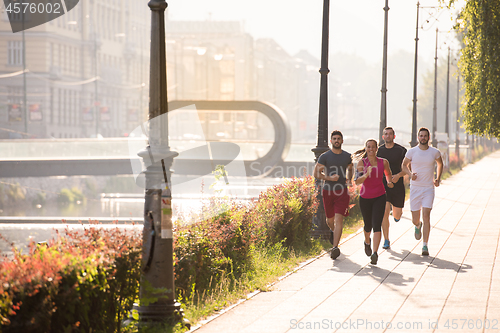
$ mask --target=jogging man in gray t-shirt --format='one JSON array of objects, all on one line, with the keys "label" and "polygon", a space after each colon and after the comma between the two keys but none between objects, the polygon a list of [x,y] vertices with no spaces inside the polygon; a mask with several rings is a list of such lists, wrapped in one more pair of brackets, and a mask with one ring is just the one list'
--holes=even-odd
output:
[{"label": "jogging man in gray t-shirt", "polygon": [[353,168],[351,154],[341,149],[343,141],[343,136],[340,131],[336,130],[331,133],[332,148],[319,157],[313,173],[315,178],[325,180],[322,194],[327,226],[334,232],[333,247],[331,253],[331,258],[336,259],[340,254],[340,250],[338,247],[342,233],[343,223],[343,218],[349,214],[348,208],[350,199],[347,186],[352,184]]}]

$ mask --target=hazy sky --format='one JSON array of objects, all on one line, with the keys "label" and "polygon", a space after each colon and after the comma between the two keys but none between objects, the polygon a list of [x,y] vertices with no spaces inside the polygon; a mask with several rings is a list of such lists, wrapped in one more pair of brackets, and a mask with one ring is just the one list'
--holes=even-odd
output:
[{"label": "hazy sky", "polygon": [[[168,5],[167,14],[171,20],[234,20],[244,22],[245,30],[255,38],[273,37],[286,51],[292,55],[304,48],[319,58],[321,51],[321,39],[323,0],[255,0],[251,1],[233,0],[167,0]],[[359,55],[371,62],[379,61],[382,57],[384,14],[385,0],[368,0],[346,1],[330,0],[330,53],[343,52]],[[416,0],[389,0],[389,34],[388,49],[390,55],[400,49],[413,53],[415,48]],[[419,55],[431,61],[434,57],[436,26],[442,31],[448,31],[452,25],[452,14],[458,10],[443,10],[434,16],[430,15],[433,9],[420,8],[419,26],[423,25],[423,30],[419,30]],[[442,43],[452,38],[451,34],[439,33],[439,55],[445,56],[447,46]],[[438,0],[420,0],[421,6],[438,6]],[[432,17],[440,16],[437,24]]]}]

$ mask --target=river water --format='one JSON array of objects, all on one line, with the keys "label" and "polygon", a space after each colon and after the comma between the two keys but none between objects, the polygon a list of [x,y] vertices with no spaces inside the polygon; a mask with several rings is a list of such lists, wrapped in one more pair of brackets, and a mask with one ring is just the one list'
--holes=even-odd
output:
[{"label": "river water", "polygon": [[[89,219],[102,223],[101,227],[137,228],[142,229],[144,206],[144,193],[102,193],[100,199],[89,199],[85,202],[62,205],[55,202],[48,202],[38,207],[31,205],[24,207],[6,208],[0,215],[0,233],[5,240],[0,239],[0,253],[11,254],[11,243],[25,252],[30,241],[39,242],[46,241],[56,236],[55,229],[61,231],[65,228],[83,228],[78,222],[88,224]],[[188,223],[222,212],[218,206],[209,201],[214,198],[248,203],[268,187],[282,183],[285,178],[246,178],[230,177],[227,184],[223,181],[216,182],[210,181],[211,185],[200,187],[200,179],[191,184],[185,181],[177,182],[182,185],[172,187],[173,199],[173,220]],[[116,225],[108,224],[114,221],[119,221]],[[210,209],[201,209],[210,205]]]}]

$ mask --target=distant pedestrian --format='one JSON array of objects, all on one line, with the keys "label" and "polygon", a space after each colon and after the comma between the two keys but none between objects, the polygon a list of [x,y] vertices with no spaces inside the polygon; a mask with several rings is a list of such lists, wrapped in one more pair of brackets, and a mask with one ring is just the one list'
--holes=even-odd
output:
[{"label": "distant pedestrian", "polygon": [[408,149],[394,142],[396,136],[393,127],[386,127],[383,131],[383,138],[385,143],[378,148],[377,156],[386,159],[389,163],[392,174],[392,183],[395,185],[391,188],[387,187],[387,182],[385,178],[383,179],[386,192],[386,201],[385,212],[382,224],[382,231],[384,238],[384,242],[383,249],[390,249],[389,231],[390,222],[389,221],[389,215],[392,208],[393,217],[395,222],[398,222],[401,218],[405,201],[404,171],[402,171],[402,163]]},{"label": "distant pedestrian", "polygon": [[[435,193],[435,187],[439,186],[443,168],[443,161],[439,150],[429,146],[430,133],[426,127],[419,128],[418,137],[419,144],[415,147],[409,149],[403,162],[403,171],[411,177],[410,186],[410,206],[412,214],[412,221],[415,226],[415,239],[420,240],[422,236],[422,225],[423,227],[423,242],[422,255],[429,255],[428,242],[430,231],[430,215],[433,204]],[[437,163],[437,174],[435,179],[434,176],[435,163]],[[423,225],[420,221],[420,212],[422,210]]]},{"label": "distant pedestrian", "polygon": [[[356,184],[362,184],[359,201],[360,206],[364,222],[364,233],[365,239],[364,244],[365,254],[371,257],[371,264],[377,264],[378,258],[378,250],[381,239],[381,227],[386,205],[386,190],[383,182],[384,174],[387,179],[387,184],[389,188],[393,188],[392,175],[389,163],[386,159],[377,157],[378,144],[375,139],[370,139],[366,141],[364,148],[355,152],[352,156],[353,160],[358,161],[356,171]],[[370,236],[373,229],[373,249]]]},{"label": "distant pedestrian", "polygon": [[343,218],[349,214],[349,203],[350,199],[348,191],[348,186],[352,184],[353,166],[351,156],[348,152],[342,150],[343,136],[340,131],[334,130],[331,134],[331,140],[332,148],[319,157],[314,170],[314,178],[325,180],[322,192],[324,209],[326,216],[326,222],[333,233],[333,247],[331,251],[331,258],[336,259],[340,254],[340,250],[338,246],[341,238],[343,226]]}]

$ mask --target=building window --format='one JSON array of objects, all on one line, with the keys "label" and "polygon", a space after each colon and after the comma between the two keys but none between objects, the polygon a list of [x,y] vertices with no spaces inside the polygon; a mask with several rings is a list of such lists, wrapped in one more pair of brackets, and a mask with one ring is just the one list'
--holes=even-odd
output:
[{"label": "building window", "polygon": [[23,64],[23,48],[22,41],[9,41],[8,44],[8,65],[14,65],[19,66]]},{"label": "building window", "polygon": [[[51,87],[50,90],[50,115],[49,120],[51,124],[54,124],[54,88]],[[54,135],[52,132],[52,137],[54,137]]]},{"label": "building window", "polygon": [[20,104],[22,100],[23,92],[21,87],[17,87],[9,86],[7,88],[8,99],[8,103],[11,104]]}]

